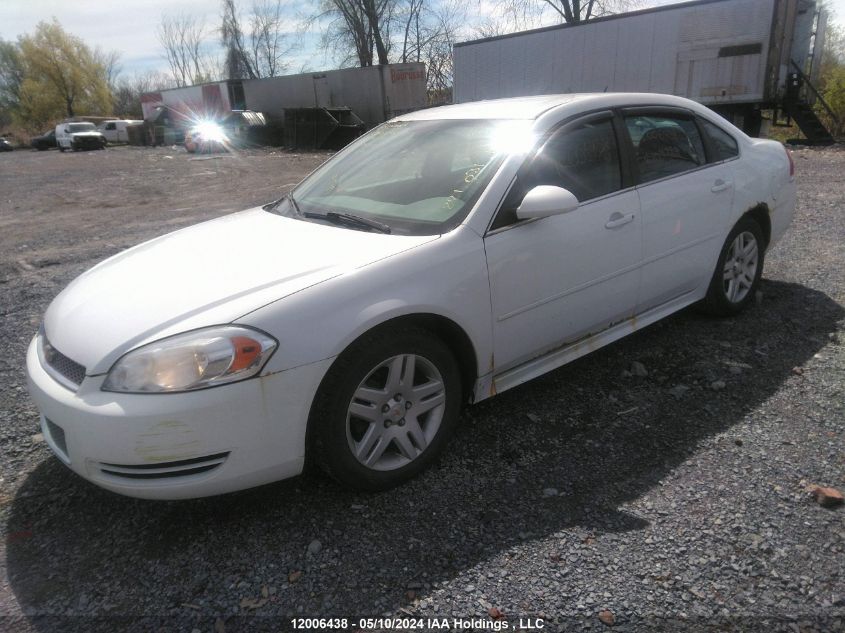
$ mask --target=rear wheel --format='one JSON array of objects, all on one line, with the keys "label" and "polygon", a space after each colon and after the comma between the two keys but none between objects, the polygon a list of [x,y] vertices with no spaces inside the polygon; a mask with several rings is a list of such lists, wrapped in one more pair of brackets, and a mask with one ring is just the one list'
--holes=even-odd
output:
[{"label": "rear wheel", "polygon": [[341,483],[355,489],[372,491],[387,489],[407,481],[431,464],[444,447],[457,422],[461,401],[461,382],[458,364],[448,347],[431,333],[421,328],[386,330],[367,335],[347,349],[337,360],[318,391],[309,423],[312,455],[325,471]]},{"label": "rear wheel", "polygon": [[764,261],[765,243],[762,230],[757,222],[749,217],[744,217],[737,224],[729,235],[724,245],[706,297],[702,303],[704,310],[717,316],[729,316],[737,314],[748,306],[753,300],[760,283]]}]

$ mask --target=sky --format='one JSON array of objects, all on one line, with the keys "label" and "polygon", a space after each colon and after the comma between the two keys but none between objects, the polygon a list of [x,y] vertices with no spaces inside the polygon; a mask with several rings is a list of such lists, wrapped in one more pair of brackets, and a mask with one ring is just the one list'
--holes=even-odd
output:
[{"label": "sky", "polygon": [[[167,71],[167,65],[156,37],[156,29],[163,14],[189,14],[203,19],[210,28],[219,22],[219,2],[212,0],[141,0],[134,2],[115,2],[111,0],[0,0],[0,39],[14,40],[20,35],[32,32],[39,21],[57,18],[65,30],[78,36],[91,46],[120,53],[122,71],[127,74],[149,70]],[[297,45],[290,62],[290,72],[317,70],[334,66],[336,61],[327,56],[319,47],[319,38],[314,32],[297,40]],[[828,0],[840,25],[845,26],[845,0]],[[290,20],[291,30],[296,32],[303,16],[291,9]],[[489,10],[490,0],[481,0],[473,5],[477,11]],[[672,0],[644,0],[646,5],[671,4]],[[305,3],[294,3],[290,6],[301,6]],[[241,5],[250,4],[242,0]]]}]

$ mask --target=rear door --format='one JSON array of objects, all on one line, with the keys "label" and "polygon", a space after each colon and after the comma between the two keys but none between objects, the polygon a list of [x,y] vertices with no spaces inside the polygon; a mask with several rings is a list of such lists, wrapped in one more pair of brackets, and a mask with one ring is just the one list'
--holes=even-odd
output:
[{"label": "rear door", "polygon": [[[633,315],[637,300],[642,249],[642,229],[637,195],[621,162],[618,142],[622,132],[609,111],[571,122],[552,135],[532,161],[523,166],[485,238],[492,302],[495,370],[498,374],[534,357],[608,328],[611,324]],[[580,206],[572,212],[535,220],[519,221],[514,212],[529,189],[541,185],[556,185],[569,189],[580,200]]]},{"label": "rear door", "polygon": [[693,114],[683,109],[648,109],[624,110],[623,116],[631,145],[639,202],[643,219],[643,256],[642,279],[638,312],[643,312],[699,290],[708,283],[724,238],[733,200],[733,178],[729,162],[708,162],[704,136]]}]

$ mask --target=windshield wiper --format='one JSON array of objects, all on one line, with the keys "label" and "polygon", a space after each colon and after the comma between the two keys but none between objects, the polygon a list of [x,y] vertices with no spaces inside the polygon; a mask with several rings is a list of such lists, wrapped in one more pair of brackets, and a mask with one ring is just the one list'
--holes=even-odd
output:
[{"label": "windshield wiper", "polygon": [[349,213],[332,212],[322,213],[307,212],[303,215],[308,218],[317,219],[324,219],[336,224],[360,228],[375,230],[383,233],[390,234],[392,230],[390,226],[381,222],[353,214]]}]

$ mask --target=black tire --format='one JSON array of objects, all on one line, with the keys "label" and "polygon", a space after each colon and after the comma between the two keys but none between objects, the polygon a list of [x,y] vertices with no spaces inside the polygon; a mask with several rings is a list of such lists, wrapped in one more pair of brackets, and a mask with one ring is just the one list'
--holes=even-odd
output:
[{"label": "black tire", "polygon": [[58,146],[59,151],[63,153],[63,152],[67,149],[62,146]]},{"label": "black tire", "polygon": [[[439,456],[453,432],[459,416],[462,400],[461,376],[458,364],[449,348],[432,333],[422,328],[410,327],[406,328],[384,328],[363,336],[340,355],[332,366],[317,392],[309,417],[308,438],[308,458],[344,486],[363,491],[379,491],[394,487],[414,477],[429,466]],[[445,392],[441,418],[423,450],[409,462],[387,471],[369,467],[357,459],[350,445],[353,425],[379,424],[350,416],[349,411],[355,393],[368,377],[375,376],[373,370],[389,360],[401,355],[411,355],[434,367],[442,380]],[[384,459],[403,460],[398,445],[387,439],[385,443]],[[393,426],[404,426],[404,416],[400,422],[392,422]],[[390,413],[378,413],[379,417],[388,417]],[[394,433],[403,433],[402,429],[395,428]],[[421,428],[430,423],[423,420]]]},{"label": "black tire", "polygon": [[[734,227],[728,236],[722,249],[705,298],[699,306],[704,312],[716,316],[733,316],[744,310],[755,300],[755,296],[760,284],[764,263],[766,244],[763,232],[759,224],[749,216],[744,216]],[[725,277],[726,264],[734,242],[741,234],[749,234],[753,236],[757,246],[756,268],[751,285],[743,295],[735,300],[730,298]]]}]

